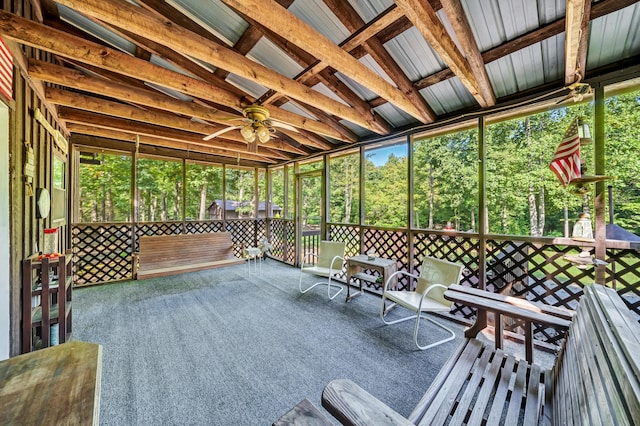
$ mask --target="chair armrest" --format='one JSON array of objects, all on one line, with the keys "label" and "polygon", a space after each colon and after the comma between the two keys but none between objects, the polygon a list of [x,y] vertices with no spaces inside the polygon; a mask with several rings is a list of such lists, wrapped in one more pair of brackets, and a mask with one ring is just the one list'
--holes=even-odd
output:
[{"label": "chair armrest", "polygon": [[[429,292],[436,288],[444,288],[446,292],[446,289],[449,287],[442,284],[434,283],[427,288],[421,296],[418,308],[419,312],[421,309],[421,307],[424,300],[427,296]],[[442,306],[446,306],[448,305],[444,305]]]},{"label": "chair armrest", "polygon": [[330,381],[324,389],[322,395],[322,406],[343,425],[359,426],[372,425],[398,425],[403,426],[414,425],[412,423],[395,411],[350,380],[346,379],[338,379]]},{"label": "chair armrest", "polygon": [[388,290],[388,286],[391,281],[394,277],[398,275],[402,275],[409,276],[415,279],[418,279],[418,275],[412,274],[405,271],[397,271],[392,274],[388,278],[386,283],[384,284],[383,293],[387,291]]},{"label": "chair armrest", "polygon": [[335,261],[339,259],[342,260],[341,266],[340,270],[342,270],[342,265],[343,265],[345,260],[343,257],[339,256],[335,256],[332,260],[330,267],[330,274],[334,269],[334,265]]}]

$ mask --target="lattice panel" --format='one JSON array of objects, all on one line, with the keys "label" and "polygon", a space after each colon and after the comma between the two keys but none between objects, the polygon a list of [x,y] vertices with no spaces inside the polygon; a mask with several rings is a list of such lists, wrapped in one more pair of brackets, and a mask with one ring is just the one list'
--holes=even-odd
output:
[{"label": "lattice panel", "polygon": [[269,227],[270,237],[272,246],[271,256],[284,261],[284,235],[285,221],[281,219],[271,219],[269,222]]},{"label": "lattice panel", "polygon": [[631,311],[635,313],[637,319],[640,321],[640,252],[636,250],[624,249],[626,250],[615,250],[611,249],[607,251],[607,285],[615,288],[625,303]]},{"label": "lattice panel", "polygon": [[464,270],[461,284],[473,287],[478,287],[479,276],[478,267],[478,255],[479,243],[477,238],[470,238],[462,236],[451,236],[436,234],[431,234],[420,232],[413,232],[414,248],[414,254],[413,259],[414,267],[414,271],[418,272],[423,259],[426,256],[433,257],[446,260],[464,265]]},{"label": "lattice panel", "polygon": [[[397,259],[398,269],[408,271],[408,263],[407,252],[408,242],[407,233],[403,231],[387,230],[368,228],[364,228],[363,233],[363,252],[366,253],[371,249],[375,250],[376,256],[391,259]],[[410,283],[406,276],[398,276],[398,290],[409,289]],[[384,283],[362,283],[376,293],[381,293]],[[378,275],[375,271],[364,270],[373,275]]]},{"label": "lattice panel", "polygon": [[295,250],[296,234],[295,226],[295,222],[291,220],[287,220],[284,224],[284,232],[283,232],[285,243],[285,252],[283,258],[283,260],[287,263],[294,265],[296,260]]},{"label": "lattice panel", "polygon": [[132,232],[130,224],[103,224],[99,225],[71,225],[74,271],[74,285],[78,286],[132,278],[132,257],[131,244]]},{"label": "lattice panel", "polygon": [[340,225],[331,225],[328,225],[329,240],[333,241],[344,241],[346,245],[346,256],[354,256],[360,254],[360,226]]},{"label": "lattice panel", "polygon": [[[515,296],[555,306],[560,306],[571,309],[576,309],[581,296],[583,283],[590,283],[594,281],[594,267],[580,269],[563,259],[563,255],[577,255],[580,251],[580,247],[535,244],[527,242],[520,242],[488,240],[487,245],[488,272],[492,273],[488,280],[494,291],[506,283],[505,289]],[[562,336],[557,333],[555,329],[534,325],[534,338],[556,344]],[[516,329],[519,325],[514,322],[508,328]]]},{"label": "lattice panel", "polygon": [[139,238],[142,236],[171,235],[176,234],[182,234],[183,229],[182,222],[149,222],[147,223],[140,223],[136,225],[136,232],[135,251],[139,251]]},{"label": "lattice panel", "polygon": [[222,232],[225,230],[223,221],[219,221],[189,221],[185,222],[185,226],[186,234],[198,234],[209,233]]},{"label": "lattice panel", "polygon": [[232,234],[232,240],[235,244],[235,256],[242,257],[241,246],[243,243],[245,246],[254,247],[257,245],[256,236],[256,226],[254,220],[239,219],[241,220],[235,220],[227,221],[226,226],[226,230]]},{"label": "lattice panel", "polygon": [[267,219],[263,218],[262,219],[258,219],[254,220],[255,226],[255,230],[256,244],[260,243],[261,238],[267,236]]}]

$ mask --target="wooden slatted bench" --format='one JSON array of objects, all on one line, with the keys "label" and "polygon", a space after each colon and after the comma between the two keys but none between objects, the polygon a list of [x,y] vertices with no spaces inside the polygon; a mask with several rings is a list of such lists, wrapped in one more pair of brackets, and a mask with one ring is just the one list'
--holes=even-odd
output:
[{"label": "wooden slatted bench", "polygon": [[[578,309],[572,318],[565,342],[550,370],[505,353],[502,349],[494,349],[474,337],[467,338],[446,363],[408,418],[402,416],[351,381],[344,379],[333,380],[325,388],[322,395],[322,405],[344,425],[441,425],[521,424],[526,425],[640,424],[640,325],[614,290],[597,285],[587,285]],[[493,300],[498,304],[504,304],[504,300]],[[471,298],[478,305],[484,302]],[[553,315],[538,311],[541,316]],[[535,303],[530,309],[537,310]]]},{"label": "wooden slatted bench", "polygon": [[231,238],[231,234],[227,232],[214,232],[216,233],[166,235],[154,236],[141,236],[139,244],[139,251],[134,258],[137,279],[141,279],[196,271],[213,268],[241,264],[246,261],[234,256],[234,245]]}]

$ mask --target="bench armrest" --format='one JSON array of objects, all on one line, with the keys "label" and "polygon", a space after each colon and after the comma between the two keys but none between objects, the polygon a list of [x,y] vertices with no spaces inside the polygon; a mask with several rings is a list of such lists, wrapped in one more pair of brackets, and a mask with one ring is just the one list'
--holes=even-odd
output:
[{"label": "bench armrest", "polygon": [[322,406],[343,425],[362,426],[375,424],[376,425],[398,425],[402,426],[414,425],[410,421],[370,394],[349,379],[337,379],[331,381],[324,389],[322,395]]}]

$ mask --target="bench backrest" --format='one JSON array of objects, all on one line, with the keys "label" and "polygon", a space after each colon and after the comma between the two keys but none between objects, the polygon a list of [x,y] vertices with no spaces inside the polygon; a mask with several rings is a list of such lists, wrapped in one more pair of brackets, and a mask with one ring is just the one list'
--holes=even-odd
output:
[{"label": "bench backrest", "polygon": [[234,259],[233,243],[229,232],[216,232],[214,233],[192,234],[178,234],[140,237],[139,246],[139,255],[140,271],[149,270],[164,267],[181,266],[187,258],[192,262],[204,263],[227,259]]},{"label": "bench backrest", "polygon": [[640,325],[622,301],[615,290],[598,285],[589,285],[584,287],[584,294],[568,332],[565,346],[552,370],[547,384],[551,386],[547,395],[551,398],[552,412],[548,412],[546,405],[544,416],[553,424],[560,425],[583,424],[640,424]]}]

